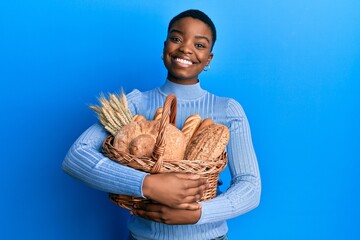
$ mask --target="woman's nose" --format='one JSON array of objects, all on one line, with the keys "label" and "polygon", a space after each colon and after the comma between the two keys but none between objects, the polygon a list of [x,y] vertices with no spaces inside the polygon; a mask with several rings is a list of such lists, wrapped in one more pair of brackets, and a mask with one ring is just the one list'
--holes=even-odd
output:
[{"label": "woman's nose", "polygon": [[179,49],[181,51],[186,54],[191,54],[193,53],[192,46],[191,44],[187,42],[183,42]]}]

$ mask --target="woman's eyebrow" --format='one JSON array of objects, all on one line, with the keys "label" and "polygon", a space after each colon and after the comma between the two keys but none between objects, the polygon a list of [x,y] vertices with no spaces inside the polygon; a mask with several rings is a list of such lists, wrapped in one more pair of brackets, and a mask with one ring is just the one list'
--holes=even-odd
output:
[{"label": "woman's eyebrow", "polygon": [[[196,35],[195,38],[198,39],[205,39],[209,44],[210,42],[210,41],[208,37],[201,35]],[[181,31],[177,29],[172,29],[171,28],[170,33],[175,33],[173,32],[178,33],[180,33],[178,34],[184,35],[184,32]]]},{"label": "woman's eyebrow", "polygon": [[170,33],[174,33],[175,32],[183,35],[184,33],[181,31],[176,29],[172,29],[170,32]]},{"label": "woman's eyebrow", "polygon": [[207,36],[198,35],[194,37],[197,39],[205,39],[209,44],[210,42],[209,38],[205,37]]}]

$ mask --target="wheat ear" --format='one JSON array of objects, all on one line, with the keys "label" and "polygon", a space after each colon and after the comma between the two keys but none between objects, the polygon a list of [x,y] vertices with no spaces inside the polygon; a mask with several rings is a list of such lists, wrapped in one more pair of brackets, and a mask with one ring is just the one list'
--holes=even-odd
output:
[{"label": "wheat ear", "polygon": [[97,113],[99,121],[103,125],[105,129],[115,136],[120,129],[132,121],[132,115],[128,107],[126,96],[123,92],[120,96],[113,94],[108,94],[108,100],[102,93],[98,99],[101,106],[90,106],[90,108]]}]

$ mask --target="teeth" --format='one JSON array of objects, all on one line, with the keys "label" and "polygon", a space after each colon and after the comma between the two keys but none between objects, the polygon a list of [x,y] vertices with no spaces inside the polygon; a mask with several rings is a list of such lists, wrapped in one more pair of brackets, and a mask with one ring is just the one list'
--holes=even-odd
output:
[{"label": "teeth", "polygon": [[190,65],[192,65],[192,62],[191,61],[179,58],[175,58],[175,61],[185,64]]}]

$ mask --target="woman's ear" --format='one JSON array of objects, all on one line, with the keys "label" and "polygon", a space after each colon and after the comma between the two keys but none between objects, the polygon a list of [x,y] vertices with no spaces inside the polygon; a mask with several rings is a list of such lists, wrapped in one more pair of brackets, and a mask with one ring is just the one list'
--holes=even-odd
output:
[{"label": "woman's ear", "polygon": [[208,57],[207,64],[205,65],[209,65],[211,61],[213,58],[214,54],[211,52]]}]

